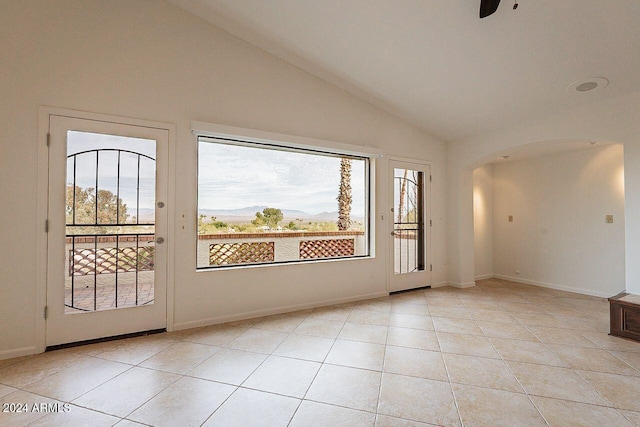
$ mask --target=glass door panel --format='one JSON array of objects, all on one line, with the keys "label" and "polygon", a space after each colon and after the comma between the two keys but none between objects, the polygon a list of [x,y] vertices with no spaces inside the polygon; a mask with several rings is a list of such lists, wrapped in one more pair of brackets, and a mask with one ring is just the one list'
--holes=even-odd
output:
[{"label": "glass door panel", "polygon": [[66,221],[65,264],[69,266],[65,273],[65,313],[114,309],[154,303],[155,229],[155,162],[156,140],[74,131],[67,131],[66,201],[65,206]]},{"label": "glass door panel", "polygon": [[424,217],[423,213],[424,175],[422,171],[399,168],[394,168],[394,206],[393,211],[394,217],[394,274],[402,274],[424,270]]}]

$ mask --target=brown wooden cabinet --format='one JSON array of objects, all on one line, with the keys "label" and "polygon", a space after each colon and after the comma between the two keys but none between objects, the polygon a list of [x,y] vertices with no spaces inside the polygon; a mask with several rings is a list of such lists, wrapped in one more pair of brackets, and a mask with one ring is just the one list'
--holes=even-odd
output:
[{"label": "brown wooden cabinet", "polygon": [[640,296],[626,293],[624,292],[613,297],[609,298],[610,306],[610,335],[633,339],[640,342]]}]

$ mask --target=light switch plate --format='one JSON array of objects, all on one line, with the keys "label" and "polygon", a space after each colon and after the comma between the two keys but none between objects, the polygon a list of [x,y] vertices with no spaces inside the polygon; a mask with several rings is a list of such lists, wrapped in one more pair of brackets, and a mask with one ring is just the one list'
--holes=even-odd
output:
[{"label": "light switch plate", "polygon": [[605,218],[605,222],[607,223],[611,223],[615,222],[613,220],[613,215],[606,215]]}]

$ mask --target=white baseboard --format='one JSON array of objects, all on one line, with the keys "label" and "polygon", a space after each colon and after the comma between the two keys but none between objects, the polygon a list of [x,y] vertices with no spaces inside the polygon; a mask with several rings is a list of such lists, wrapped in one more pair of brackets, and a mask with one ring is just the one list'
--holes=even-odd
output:
[{"label": "white baseboard", "polygon": [[229,322],[249,319],[266,316],[287,313],[302,310],[315,308],[351,302],[384,297],[390,294],[387,292],[377,292],[375,293],[341,298],[310,303],[299,304],[281,307],[253,311],[230,315],[214,317],[193,321],[176,323],[173,325],[175,331],[180,330],[206,326]]},{"label": "white baseboard", "polygon": [[442,282],[439,282],[431,285],[431,288],[435,288],[444,287],[448,285],[449,283],[446,281]]},{"label": "white baseboard", "polygon": [[462,289],[472,287],[476,285],[475,282],[460,283],[458,282],[447,282],[448,286],[449,286]]},{"label": "white baseboard", "polygon": [[32,355],[38,353],[38,352],[35,346],[26,347],[15,349],[0,351],[0,360],[8,359],[21,356]]},{"label": "white baseboard", "polygon": [[482,280],[494,278],[495,276],[492,274],[487,274],[483,275],[479,275],[474,277],[474,280],[479,281],[477,280]]},{"label": "white baseboard", "polygon": [[531,280],[519,277],[515,277],[504,275],[495,274],[493,277],[506,280],[552,289],[580,294],[593,296],[597,297],[606,298],[611,297],[619,292],[612,293],[596,291],[580,288],[571,287],[560,285]]}]

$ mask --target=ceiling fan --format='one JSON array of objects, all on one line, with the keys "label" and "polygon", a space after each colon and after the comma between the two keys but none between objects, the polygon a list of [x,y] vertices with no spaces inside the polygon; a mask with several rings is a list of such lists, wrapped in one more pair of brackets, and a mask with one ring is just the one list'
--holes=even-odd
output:
[{"label": "ceiling fan", "polygon": [[[495,13],[500,3],[500,0],[481,0],[479,14],[480,18],[484,18],[491,15],[491,14]],[[514,7],[513,5],[513,10],[517,9],[518,5],[517,0],[515,0]]]}]

